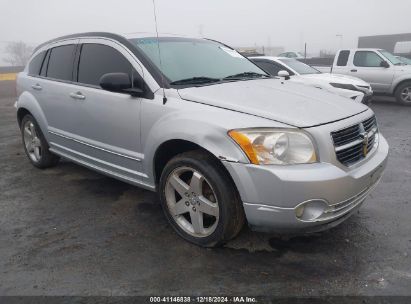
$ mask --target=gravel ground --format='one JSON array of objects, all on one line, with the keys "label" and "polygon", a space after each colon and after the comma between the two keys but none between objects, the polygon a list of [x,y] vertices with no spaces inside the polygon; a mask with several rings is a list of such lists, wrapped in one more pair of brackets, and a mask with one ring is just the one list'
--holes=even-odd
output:
[{"label": "gravel ground", "polygon": [[213,295],[226,294],[300,296],[333,295],[411,295],[411,122],[411,107],[406,108],[381,98],[371,106],[376,113],[381,131],[386,137],[391,147],[388,167],[380,184],[367,200],[361,210],[340,226],[324,233],[284,240],[272,235],[256,233],[244,229],[239,237],[222,248],[212,249],[199,248],[180,239],[167,224],[155,194],[104,176],[66,161],[49,170],[39,170],[30,165],[23,151],[13,105],[14,83],[0,82],[0,213],[0,295],[155,295],[192,294]]}]

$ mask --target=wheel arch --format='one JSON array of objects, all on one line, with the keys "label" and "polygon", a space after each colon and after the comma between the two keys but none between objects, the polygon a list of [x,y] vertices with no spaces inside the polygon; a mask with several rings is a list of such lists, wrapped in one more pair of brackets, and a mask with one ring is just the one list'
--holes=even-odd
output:
[{"label": "wheel arch", "polygon": [[221,165],[221,167],[230,178],[234,186],[235,185],[234,181],[228,171],[222,163],[221,159],[219,158],[213,153],[207,149],[202,146],[198,144],[188,140],[178,139],[170,139],[170,140],[163,142],[156,150],[154,154],[153,163],[153,167],[154,179],[156,186],[158,186],[162,171],[168,162],[174,157],[179,154],[186,152],[198,150],[207,153]]},{"label": "wheel arch", "polygon": [[405,83],[408,82],[410,82],[411,84],[411,76],[408,78],[406,78],[401,80],[393,86],[393,90],[392,93],[395,94],[396,94],[396,92],[399,87],[400,86]]},{"label": "wheel arch", "polygon": [[31,112],[25,108],[24,107],[20,107],[17,111],[17,119],[19,127],[21,128],[21,123],[25,115],[26,116],[28,114],[33,116]]},{"label": "wheel arch", "polygon": [[21,94],[17,102],[17,119],[19,127],[24,116],[24,115],[28,114],[32,115],[38,124],[46,140],[48,139],[48,125],[47,120],[37,100],[33,95],[26,91]]}]

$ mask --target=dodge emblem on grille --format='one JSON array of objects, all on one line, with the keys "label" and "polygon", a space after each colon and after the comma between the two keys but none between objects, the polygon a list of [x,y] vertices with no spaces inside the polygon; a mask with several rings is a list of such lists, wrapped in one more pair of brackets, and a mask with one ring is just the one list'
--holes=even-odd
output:
[{"label": "dodge emblem on grille", "polygon": [[368,143],[369,137],[368,132],[366,132],[364,127],[362,123],[361,123],[359,127],[360,129],[360,137],[363,141],[362,146],[363,144],[363,148],[362,151],[364,156],[366,156],[368,152]]}]

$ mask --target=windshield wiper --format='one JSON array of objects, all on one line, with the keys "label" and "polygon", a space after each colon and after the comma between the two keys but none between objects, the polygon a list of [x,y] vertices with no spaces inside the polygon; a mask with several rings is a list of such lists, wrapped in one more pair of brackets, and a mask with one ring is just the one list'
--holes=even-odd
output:
[{"label": "windshield wiper", "polygon": [[217,82],[221,81],[221,79],[208,77],[202,76],[198,77],[194,77],[178,80],[169,83],[172,85],[176,85],[193,84],[201,84]]},{"label": "windshield wiper", "polygon": [[253,72],[244,72],[237,74],[228,76],[223,78],[223,79],[227,80],[228,79],[240,79],[261,78],[263,77],[268,78],[272,78],[270,75]]}]

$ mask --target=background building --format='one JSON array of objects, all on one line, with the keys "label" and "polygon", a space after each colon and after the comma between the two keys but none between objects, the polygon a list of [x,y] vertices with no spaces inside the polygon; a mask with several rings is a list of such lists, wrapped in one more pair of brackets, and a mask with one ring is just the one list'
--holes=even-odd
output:
[{"label": "background building", "polygon": [[380,48],[396,54],[406,55],[407,57],[411,57],[411,33],[404,34],[383,35],[371,36],[367,36],[359,37],[358,42],[358,48]]}]

